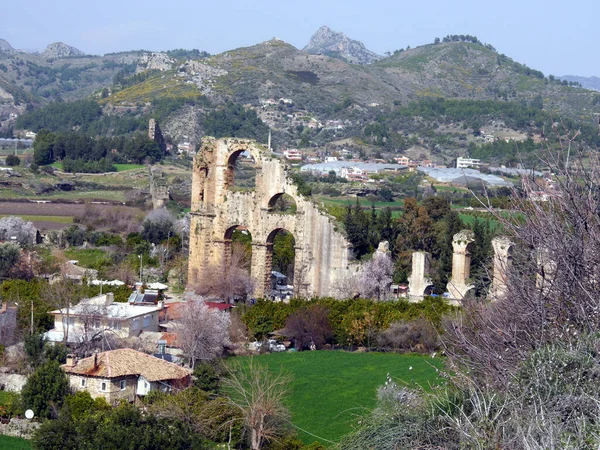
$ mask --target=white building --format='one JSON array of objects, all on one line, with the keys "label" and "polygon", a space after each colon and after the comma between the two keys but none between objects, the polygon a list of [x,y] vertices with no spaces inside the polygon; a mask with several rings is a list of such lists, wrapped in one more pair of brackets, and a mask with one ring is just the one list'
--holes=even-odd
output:
[{"label": "white building", "polygon": [[456,168],[460,169],[467,168],[476,168],[481,166],[482,165],[479,159],[468,158],[458,157],[457,159],[457,163]]},{"label": "white building", "polygon": [[45,333],[46,339],[50,342],[63,342],[66,334],[68,334],[68,342],[85,342],[105,332],[109,332],[118,337],[122,338],[137,336],[143,331],[159,331],[159,313],[164,307],[161,301],[156,305],[144,306],[118,302],[114,302],[114,293],[108,293],[88,299],[84,299],[77,305],[55,310],[48,313],[54,316],[54,328]]},{"label": "white building", "polygon": [[301,152],[296,149],[291,149],[287,150],[284,150],[283,153],[285,157],[289,160],[294,161],[302,161],[303,156]]}]

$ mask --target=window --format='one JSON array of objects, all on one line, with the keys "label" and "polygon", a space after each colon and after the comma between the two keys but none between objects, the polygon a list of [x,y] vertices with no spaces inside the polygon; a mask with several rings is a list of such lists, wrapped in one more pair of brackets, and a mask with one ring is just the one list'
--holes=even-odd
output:
[{"label": "window", "polygon": [[143,325],[144,327],[148,327],[150,324],[150,320],[151,316],[149,315],[145,315],[143,321]]},{"label": "window", "polygon": [[99,329],[101,326],[101,320],[99,319],[94,319],[92,322],[91,327],[95,329]]},{"label": "window", "polygon": [[133,319],[132,322],[131,329],[134,330],[138,329],[139,325],[139,320],[137,319]]},{"label": "window", "polygon": [[101,384],[101,391],[107,391],[108,383],[106,381],[102,381]]},{"label": "window", "polygon": [[68,320],[68,327],[74,327],[75,323],[75,318],[73,317],[69,317]]},{"label": "window", "polygon": [[81,380],[81,387],[85,387],[86,385],[86,380],[87,379],[83,378]]},{"label": "window", "polygon": [[112,320],[110,324],[110,328],[111,328],[114,330],[121,330],[121,321],[117,320]]},{"label": "window", "polygon": [[125,390],[126,386],[126,380],[120,380],[120,388],[121,390]]}]

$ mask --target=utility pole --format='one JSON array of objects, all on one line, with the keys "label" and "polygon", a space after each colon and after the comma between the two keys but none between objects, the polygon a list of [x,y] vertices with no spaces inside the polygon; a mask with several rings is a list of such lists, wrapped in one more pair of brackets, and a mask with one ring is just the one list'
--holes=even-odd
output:
[{"label": "utility pole", "polygon": [[143,254],[141,254],[140,256],[139,254],[140,262],[140,281],[143,285],[142,273],[143,261]]},{"label": "utility pole", "polygon": [[30,314],[31,316],[30,331],[33,336],[34,330],[34,314],[33,299],[31,302],[31,310]]}]

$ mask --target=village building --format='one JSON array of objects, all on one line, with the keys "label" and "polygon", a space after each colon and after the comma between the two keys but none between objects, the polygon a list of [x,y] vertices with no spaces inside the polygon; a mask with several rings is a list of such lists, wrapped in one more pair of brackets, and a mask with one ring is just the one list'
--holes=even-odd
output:
[{"label": "village building", "polygon": [[54,328],[45,333],[45,338],[50,342],[65,342],[65,336],[68,342],[75,343],[88,341],[106,333],[112,333],[115,337],[124,338],[137,336],[143,331],[159,331],[159,315],[164,306],[161,301],[156,305],[138,305],[131,303],[114,302],[114,293],[108,293],[88,299],[84,299],[77,305],[55,310],[48,313],[54,316]]},{"label": "village building", "polygon": [[93,354],[93,356],[79,360],[72,355],[68,355],[66,364],[60,366],[68,376],[71,389],[75,391],[87,391],[93,399],[101,397],[111,404],[123,400],[131,402],[135,400],[137,396],[144,396],[155,390],[167,392],[188,387],[191,383],[191,377],[192,371],[161,359],[129,348],[125,348]]},{"label": "village building", "polygon": [[285,158],[291,161],[302,161],[303,156],[301,152],[296,149],[289,149],[283,151]]}]

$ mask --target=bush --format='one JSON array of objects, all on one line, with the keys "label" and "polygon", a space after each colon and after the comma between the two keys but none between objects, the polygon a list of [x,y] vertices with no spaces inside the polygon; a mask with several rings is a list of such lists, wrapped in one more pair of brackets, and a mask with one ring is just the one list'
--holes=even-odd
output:
[{"label": "bush", "polygon": [[37,417],[44,418],[49,418],[56,417],[58,410],[63,403],[65,398],[69,391],[69,383],[65,374],[60,367],[60,363],[51,360],[37,368],[33,374],[28,379],[22,391],[23,408],[32,409]]},{"label": "bush", "polygon": [[5,162],[6,162],[6,166],[12,167],[19,166],[20,164],[20,157],[19,159],[16,155],[12,155],[12,154],[7,156]]}]

